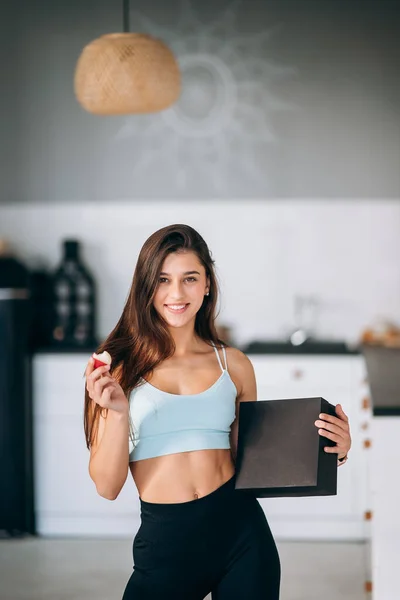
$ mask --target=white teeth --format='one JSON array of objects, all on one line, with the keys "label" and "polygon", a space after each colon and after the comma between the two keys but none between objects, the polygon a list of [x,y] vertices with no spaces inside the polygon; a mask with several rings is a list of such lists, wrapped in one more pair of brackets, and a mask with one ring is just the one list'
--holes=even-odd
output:
[{"label": "white teeth", "polygon": [[175,310],[179,310],[185,308],[185,305],[168,305],[167,304],[168,308]]}]

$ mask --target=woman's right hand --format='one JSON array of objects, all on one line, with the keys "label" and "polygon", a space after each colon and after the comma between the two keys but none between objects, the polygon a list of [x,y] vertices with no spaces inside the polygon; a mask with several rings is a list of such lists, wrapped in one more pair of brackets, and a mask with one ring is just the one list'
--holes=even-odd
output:
[{"label": "woman's right hand", "polygon": [[120,413],[129,412],[129,402],[117,380],[109,374],[110,365],[101,366],[94,370],[94,359],[91,357],[86,368],[85,374],[86,380],[86,388],[91,399],[103,408],[109,409]]}]

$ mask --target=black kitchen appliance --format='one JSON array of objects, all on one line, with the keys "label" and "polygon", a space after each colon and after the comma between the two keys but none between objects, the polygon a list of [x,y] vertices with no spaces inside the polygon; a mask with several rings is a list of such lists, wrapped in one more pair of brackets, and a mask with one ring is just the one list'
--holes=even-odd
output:
[{"label": "black kitchen appliance", "polygon": [[25,266],[9,253],[4,242],[0,241],[0,488],[0,531],[2,535],[13,536],[34,533],[33,466],[32,445],[31,359],[29,346],[30,326],[29,273]]}]

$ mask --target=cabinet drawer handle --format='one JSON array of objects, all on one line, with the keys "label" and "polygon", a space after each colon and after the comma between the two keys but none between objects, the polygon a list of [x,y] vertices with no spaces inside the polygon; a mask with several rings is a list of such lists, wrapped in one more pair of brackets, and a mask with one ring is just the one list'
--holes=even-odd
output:
[{"label": "cabinet drawer handle", "polygon": [[303,378],[304,374],[304,372],[303,371],[299,369],[295,369],[293,372],[293,378],[295,379],[299,379]]},{"label": "cabinet drawer handle", "polygon": [[370,398],[368,397],[364,397],[362,401],[362,409],[367,410],[370,408]]},{"label": "cabinet drawer handle", "polygon": [[364,585],[365,591],[365,592],[369,593],[372,592],[373,588],[373,584],[372,581],[366,581]]},{"label": "cabinet drawer handle", "polygon": [[367,439],[365,441],[364,439],[363,445],[365,449],[366,447],[366,449],[371,447],[371,440]]}]

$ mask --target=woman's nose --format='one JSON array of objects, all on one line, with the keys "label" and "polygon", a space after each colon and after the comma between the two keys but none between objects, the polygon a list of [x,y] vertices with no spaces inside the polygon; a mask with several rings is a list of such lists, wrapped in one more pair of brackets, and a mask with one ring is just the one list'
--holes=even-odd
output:
[{"label": "woman's nose", "polygon": [[181,283],[177,282],[178,283],[172,283],[169,292],[170,297],[176,300],[183,298],[184,294],[183,293],[183,289]]}]

